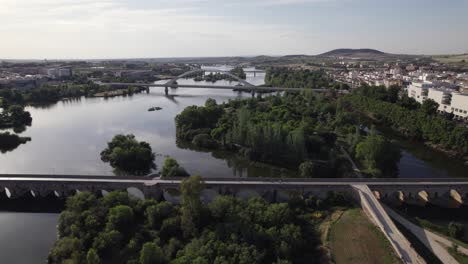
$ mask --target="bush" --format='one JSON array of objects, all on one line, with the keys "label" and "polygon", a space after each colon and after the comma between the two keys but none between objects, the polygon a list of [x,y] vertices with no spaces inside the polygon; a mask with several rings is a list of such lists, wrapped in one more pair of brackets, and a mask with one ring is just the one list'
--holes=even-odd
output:
[{"label": "bush", "polygon": [[211,149],[216,148],[218,147],[218,143],[214,140],[212,139],[210,135],[206,134],[201,134],[197,135],[193,138],[192,143],[193,144],[197,147],[204,148],[209,148]]},{"label": "bush", "polygon": [[181,177],[185,177],[189,176],[188,172],[182,167],[178,164],[178,162],[173,158],[169,157],[165,159],[162,170],[161,175],[163,177],[174,177],[178,176]]},{"label": "bush", "polygon": [[454,222],[450,222],[448,226],[448,232],[449,236],[454,237],[452,238],[460,239],[463,237],[464,233],[464,225],[460,223]]}]

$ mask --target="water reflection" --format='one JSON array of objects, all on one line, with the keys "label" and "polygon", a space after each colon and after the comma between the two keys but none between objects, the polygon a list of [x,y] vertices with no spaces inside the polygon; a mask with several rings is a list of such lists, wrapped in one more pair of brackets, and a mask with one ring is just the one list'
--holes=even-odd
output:
[{"label": "water reflection", "polygon": [[[7,173],[84,174],[93,174],[114,175],[113,170],[108,164],[101,162],[99,154],[115,134],[134,134],[138,139],[149,142],[158,155],[156,162],[160,169],[165,156],[171,156],[177,159],[181,165],[193,174],[198,174],[208,177],[232,177],[238,175],[240,169],[242,175],[250,174],[244,166],[233,171],[231,164],[235,162],[223,157],[216,157],[209,153],[180,148],[176,145],[174,117],[187,106],[194,105],[203,105],[207,98],[213,98],[220,102],[241,97],[250,97],[250,94],[244,94],[228,90],[200,89],[181,88],[171,89],[167,97],[164,92],[164,88],[158,87],[152,87],[149,93],[142,93],[124,97],[100,98],[88,98],[84,97],[64,100],[52,105],[27,107],[33,118],[33,125],[21,135],[30,137],[34,140],[25,145],[21,145],[13,151],[0,155],[0,173]],[[263,82],[264,74],[257,74],[255,78],[248,77],[249,82],[259,83]],[[149,107],[162,107],[160,111],[148,112]],[[179,83],[192,83],[194,80],[180,80]],[[219,81],[217,85],[229,84],[229,81]]]}]

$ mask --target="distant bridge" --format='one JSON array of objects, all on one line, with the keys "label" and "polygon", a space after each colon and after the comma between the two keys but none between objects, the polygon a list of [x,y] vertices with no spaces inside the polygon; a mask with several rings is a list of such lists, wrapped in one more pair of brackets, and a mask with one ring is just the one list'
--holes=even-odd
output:
[{"label": "distant bridge", "polygon": [[[163,84],[147,83],[129,83],[109,82],[111,83],[96,82],[96,84],[103,86],[133,86],[150,87],[164,87],[167,96],[169,92],[169,88],[191,88],[198,89],[202,88],[217,89],[222,89],[244,91],[251,92],[253,96],[257,92],[280,92],[289,91],[300,92],[306,90],[316,92],[325,92],[330,91],[330,89],[324,88],[313,89],[309,88],[296,88],[274,87],[270,87],[256,86],[232,74],[228,71],[212,69],[196,69],[184,73],[170,80]],[[177,80],[202,73],[206,72],[216,72],[221,73],[230,77],[234,79],[239,82],[239,85],[208,85],[186,84],[178,84]],[[336,90],[337,93],[348,93],[348,91],[344,90]]]}]

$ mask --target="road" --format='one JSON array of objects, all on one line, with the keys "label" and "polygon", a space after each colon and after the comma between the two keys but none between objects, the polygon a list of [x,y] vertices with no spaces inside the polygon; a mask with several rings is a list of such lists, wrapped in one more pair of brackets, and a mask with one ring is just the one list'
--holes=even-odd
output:
[{"label": "road", "polygon": [[386,212],[380,203],[375,197],[367,185],[352,185],[358,191],[360,198],[362,207],[387,238],[394,249],[397,255],[401,258],[404,263],[421,264],[426,263],[417,253],[403,234],[398,229]]},{"label": "road", "polygon": [[[449,240],[441,236],[430,231],[426,230],[415,224],[409,221],[387,206],[383,205],[386,211],[394,220],[398,222],[402,225],[412,233],[429,249],[444,263],[458,263],[450,254],[446,248],[452,247],[453,243]],[[468,249],[459,246],[459,251],[464,254],[468,256]]]}]

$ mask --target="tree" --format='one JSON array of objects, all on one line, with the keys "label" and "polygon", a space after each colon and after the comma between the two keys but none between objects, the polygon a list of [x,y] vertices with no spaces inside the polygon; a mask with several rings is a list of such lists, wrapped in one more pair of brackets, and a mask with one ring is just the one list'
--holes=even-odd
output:
[{"label": "tree", "polygon": [[143,245],[143,246],[140,252],[140,264],[159,264],[164,263],[164,256],[162,251],[160,247],[159,247],[153,242],[148,242]]},{"label": "tree", "polygon": [[111,166],[117,170],[117,172],[122,172],[126,174],[143,175],[148,174],[151,170],[157,168],[154,162],[155,158],[155,155],[152,151],[151,146],[146,142],[139,142],[135,139],[135,135],[117,135],[108,143],[108,147],[101,152],[101,160],[105,162],[109,162]]},{"label": "tree", "polygon": [[109,210],[108,223],[109,227],[112,229],[116,229],[120,231],[124,231],[127,230],[132,227],[132,225],[134,221],[134,213],[132,208],[126,205],[117,205]]},{"label": "tree", "polygon": [[299,167],[299,173],[300,177],[305,178],[310,178],[314,176],[315,174],[316,168],[315,164],[311,161],[306,161],[302,163],[301,163]]},{"label": "tree", "polygon": [[87,260],[87,264],[100,264],[101,262],[99,256],[96,251],[92,248],[90,250],[89,248],[86,258]]},{"label": "tree", "polygon": [[431,99],[425,99],[421,106],[421,111],[427,115],[434,115],[436,114],[439,107],[439,104],[433,100]]},{"label": "tree", "polygon": [[178,164],[177,160],[171,157],[169,157],[165,159],[161,173],[161,177],[165,178],[166,177],[177,177],[175,176],[185,177],[189,176],[189,175],[185,169]]},{"label": "tree", "polygon": [[383,175],[388,176],[396,176],[398,171],[397,162],[400,160],[401,156],[400,150],[394,146],[382,136],[377,134],[375,131],[371,131],[367,138],[356,146],[356,157],[362,161],[367,168],[368,171],[375,176],[379,176]]},{"label": "tree", "polygon": [[200,224],[202,212],[202,204],[200,196],[202,191],[204,188],[204,184],[201,176],[192,176],[183,180],[181,184],[182,200],[182,204],[181,208],[182,214],[182,219],[181,219],[184,236],[189,237],[196,234],[198,225]]},{"label": "tree", "polygon": [[449,236],[453,237],[454,238],[459,239],[463,237],[464,233],[464,225],[460,223],[454,222],[450,222],[448,226],[448,230]]}]

